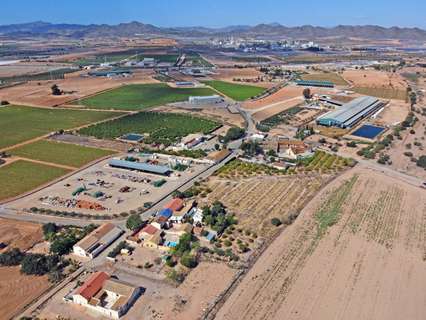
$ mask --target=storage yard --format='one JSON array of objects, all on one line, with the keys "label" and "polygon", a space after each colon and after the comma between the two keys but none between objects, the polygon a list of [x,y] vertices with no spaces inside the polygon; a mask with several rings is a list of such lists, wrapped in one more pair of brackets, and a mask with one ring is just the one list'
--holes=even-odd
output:
[{"label": "storage yard", "polygon": [[[129,212],[129,210],[148,209],[151,204],[156,202],[173,191],[188,180],[210,167],[212,163],[193,162],[189,160],[161,155],[146,155],[133,154],[119,158],[121,159],[128,158],[132,160],[107,159],[89,167],[55,184],[24,198],[17,202],[8,204],[8,206],[23,209],[29,209],[33,207],[44,210],[74,212],[89,215],[106,215],[110,218],[118,218],[122,212]],[[173,170],[174,165],[181,162],[189,167],[183,171],[177,171]],[[163,168],[167,168],[166,172],[162,172]]]}]

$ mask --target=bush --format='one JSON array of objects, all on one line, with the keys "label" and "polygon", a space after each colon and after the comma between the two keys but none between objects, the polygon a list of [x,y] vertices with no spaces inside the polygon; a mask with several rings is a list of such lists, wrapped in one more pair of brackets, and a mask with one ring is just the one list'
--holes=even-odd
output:
[{"label": "bush", "polygon": [[413,155],[413,153],[411,152],[404,152],[404,155],[408,157],[412,157]]},{"label": "bush", "polygon": [[26,274],[31,275],[43,275],[57,268],[59,261],[59,257],[56,255],[46,256],[42,254],[27,254],[24,258],[21,263],[21,271]]},{"label": "bush", "polygon": [[230,247],[232,244],[233,243],[229,240],[225,240],[224,243],[225,246]]},{"label": "bush", "polygon": [[10,103],[9,102],[5,100],[1,100],[0,103],[0,105],[5,106],[5,105],[9,105]]},{"label": "bush", "polygon": [[281,225],[282,223],[280,219],[276,218],[272,218],[271,220],[271,224],[277,227]]},{"label": "bush", "polygon": [[416,162],[417,166],[421,167],[425,169],[426,169],[426,155],[421,155],[423,156],[420,156],[418,160]]},{"label": "bush", "polygon": [[355,141],[351,141],[347,143],[347,146],[353,148],[355,148],[357,145]]}]

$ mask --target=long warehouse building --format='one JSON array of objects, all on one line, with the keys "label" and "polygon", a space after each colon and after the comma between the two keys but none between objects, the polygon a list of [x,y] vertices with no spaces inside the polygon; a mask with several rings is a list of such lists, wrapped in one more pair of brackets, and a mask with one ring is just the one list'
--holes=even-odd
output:
[{"label": "long warehouse building", "polygon": [[377,98],[368,96],[360,97],[355,99],[350,102],[338,107],[333,111],[327,113],[317,118],[316,122],[320,125],[329,126],[333,126],[343,128],[350,128],[363,119],[368,117],[379,109],[384,106],[383,102]]}]

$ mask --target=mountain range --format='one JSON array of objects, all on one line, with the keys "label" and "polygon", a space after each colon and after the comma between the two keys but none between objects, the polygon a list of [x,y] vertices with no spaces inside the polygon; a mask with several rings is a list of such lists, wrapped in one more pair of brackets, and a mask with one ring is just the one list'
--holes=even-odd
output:
[{"label": "mountain range", "polygon": [[253,26],[232,26],[221,28],[191,27],[183,27],[165,28],[139,22],[120,23],[116,25],[98,24],[85,25],[75,24],[56,24],[40,21],[27,23],[7,25],[0,25],[0,35],[3,36],[19,38],[26,37],[65,37],[74,39],[85,38],[110,37],[131,37],[136,35],[153,36],[186,37],[190,37],[194,38],[201,37],[227,36],[266,37],[276,37],[300,39],[312,39],[333,37],[342,38],[357,38],[375,40],[395,39],[397,40],[426,41],[426,31],[419,28],[411,28],[393,27],[389,28],[373,25],[354,26],[342,25],[328,28],[308,25],[296,27],[287,27],[277,23],[267,24],[261,24]]}]

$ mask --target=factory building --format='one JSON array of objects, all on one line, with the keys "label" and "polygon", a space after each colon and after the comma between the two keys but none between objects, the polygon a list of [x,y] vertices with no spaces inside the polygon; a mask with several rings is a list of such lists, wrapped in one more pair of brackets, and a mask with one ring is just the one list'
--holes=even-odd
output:
[{"label": "factory building", "polygon": [[365,96],[356,99],[337,108],[333,111],[327,113],[321,116],[316,119],[317,124],[327,126],[333,126],[343,128],[350,128],[363,119],[368,117],[379,109],[383,107],[384,103],[378,99],[373,97]]},{"label": "factory building", "polygon": [[224,100],[221,96],[217,95],[213,95],[211,96],[191,96],[188,101],[189,103],[194,105],[211,104],[215,104],[222,103]]}]

